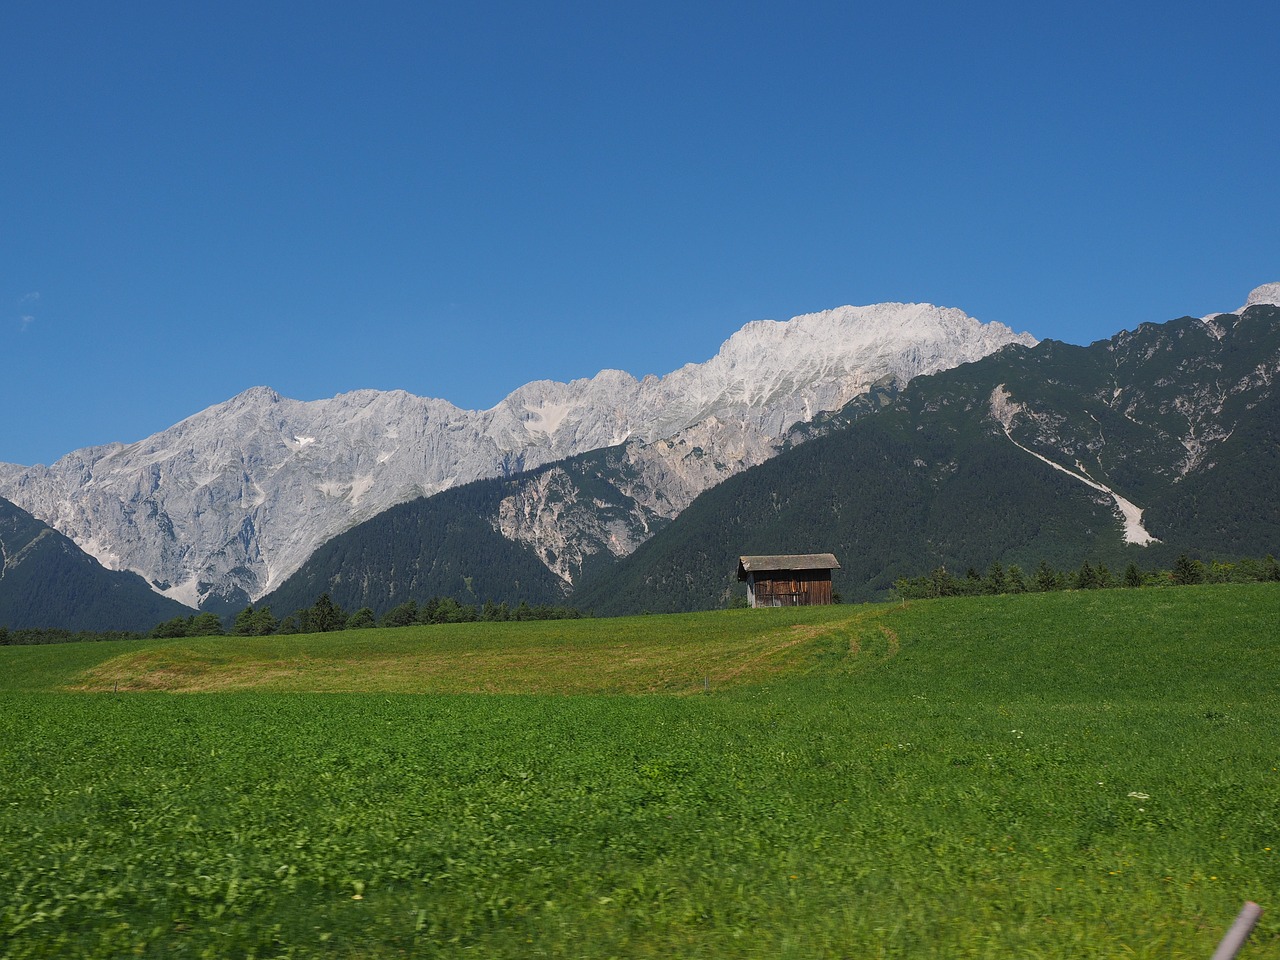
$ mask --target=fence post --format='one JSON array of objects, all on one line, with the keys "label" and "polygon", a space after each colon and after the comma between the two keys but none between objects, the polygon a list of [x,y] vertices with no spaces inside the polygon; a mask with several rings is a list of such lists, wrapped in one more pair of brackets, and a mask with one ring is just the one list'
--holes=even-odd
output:
[{"label": "fence post", "polygon": [[1229,930],[1220,943],[1210,960],[1233,960],[1237,955],[1250,935],[1262,912],[1260,906],[1250,900],[1244,906]]}]

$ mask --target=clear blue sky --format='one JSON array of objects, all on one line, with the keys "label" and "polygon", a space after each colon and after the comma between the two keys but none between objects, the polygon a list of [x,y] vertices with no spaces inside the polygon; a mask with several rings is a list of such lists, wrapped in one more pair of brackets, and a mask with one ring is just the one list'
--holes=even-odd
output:
[{"label": "clear blue sky", "polygon": [[1238,308],[1253,285],[1280,279],[1280,82],[1275,56],[1280,4],[1258,3],[723,3],[107,3],[5,3],[0,25],[0,461],[45,463],[86,444],[137,440],[257,383],[306,400],[359,388],[401,389],[484,409],[527,380],[587,377],[606,367],[658,374],[707,357],[744,321],[888,300],[936,302],[1043,336],[1084,343],[1145,322]]}]

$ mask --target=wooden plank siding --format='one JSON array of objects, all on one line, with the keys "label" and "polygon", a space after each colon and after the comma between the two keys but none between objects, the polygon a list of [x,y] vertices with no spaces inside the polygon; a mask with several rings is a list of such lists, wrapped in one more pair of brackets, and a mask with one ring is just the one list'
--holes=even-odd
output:
[{"label": "wooden plank siding", "polygon": [[832,554],[745,556],[739,558],[738,580],[747,582],[747,595],[749,606],[756,607],[827,605],[833,602],[832,571],[840,566]]},{"label": "wooden plank siding", "polygon": [[827,605],[832,603],[832,583],[830,570],[792,571],[764,572],[752,574],[749,582],[755,606],[775,607],[784,606]]}]

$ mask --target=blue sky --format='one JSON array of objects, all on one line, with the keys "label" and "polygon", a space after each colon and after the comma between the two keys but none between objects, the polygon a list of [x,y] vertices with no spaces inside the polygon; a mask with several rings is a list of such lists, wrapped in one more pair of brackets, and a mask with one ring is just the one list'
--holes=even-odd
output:
[{"label": "blue sky", "polygon": [[1084,343],[1147,322],[1237,308],[1254,285],[1280,279],[1280,91],[1271,43],[1280,32],[1276,3],[1132,4],[583,3],[114,4],[47,1],[0,9],[0,461],[45,463],[83,445],[140,439],[258,383],[305,400],[365,387],[404,390],[484,409],[532,378],[573,379],[613,366],[640,375],[707,359],[745,321],[888,300],[936,302],[1046,337]]}]

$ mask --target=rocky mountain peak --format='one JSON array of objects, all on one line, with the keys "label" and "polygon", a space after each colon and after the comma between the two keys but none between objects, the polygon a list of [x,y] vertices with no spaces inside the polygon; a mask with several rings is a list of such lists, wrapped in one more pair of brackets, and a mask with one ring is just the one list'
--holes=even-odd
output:
[{"label": "rocky mountain peak", "polygon": [[1239,312],[1256,305],[1265,305],[1280,306],[1280,282],[1274,282],[1260,285],[1252,290],[1245,304]]},{"label": "rocky mountain peak", "polygon": [[[1280,282],[1263,284],[1256,287],[1251,291],[1244,305],[1231,313],[1238,315],[1251,307],[1262,305],[1280,306]],[[1217,319],[1225,315],[1221,312],[1215,312],[1201,318],[1212,327]]]}]

